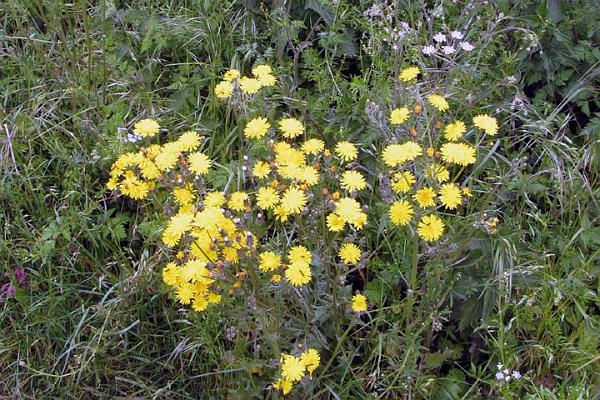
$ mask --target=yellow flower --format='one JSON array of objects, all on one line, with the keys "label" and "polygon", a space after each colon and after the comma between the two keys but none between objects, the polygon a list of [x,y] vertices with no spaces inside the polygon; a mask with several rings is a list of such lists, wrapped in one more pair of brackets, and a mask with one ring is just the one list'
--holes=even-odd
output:
[{"label": "yellow flower", "polygon": [[396,125],[400,124],[404,122],[409,118],[410,112],[408,108],[406,107],[402,107],[400,108],[395,108],[391,113],[390,118],[390,122],[392,125]]},{"label": "yellow flower", "polygon": [[310,263],[312,259],[312,255],[306,247],[302,246],[293,246],[288,253],[288,258],[291,263],[303,262],[304,263]]},{"label": "yellow flower", "polygon": [[476,159],[475,154],[475,149],[467,144],[463,143],[446,143],[441,147],[440,151],[442,158],[445,162],[458,164],[464,166],[475,163]]},{"label": "yellow flower", "polygon": [[201,295],[196,295],[193,299],[192,305],[192,309],[197,312],[201,312],[206,310],[208,307],[208,302],[205,296]]},{"label": "yellow flower", "polygon": [[192,283],[199,282],[206,284],[210,284],[213,280],[209,277],[210,273],[206,267],[206,262],[197,259],[188,261],[183,267],[182,272],[183,278],[187,281],[191,281]]},{"label": "yellow flower", "polygon": [[450,183],[442,185],[439,191],[439,197],[441,202],[446,208],[451,209],[455,209],[461,202],[461,190],[456,184]]},{"label": "yellow flower", "polygon": [[267,272],[276,270],[281,264],[281,256],[275,253],[270,251],[262,252],[259,257],[260,261],[258,266],[261,271]]},{"label": "yellow flower", "polygon": [[412,187],[416,180],[415,176],[409,171],[402,171],[394,174],[392,178],[391,186],[395,193],[406,193],[412,190]]},{"label": "yellow flower", "polygon": [[162,273],[162,278],[164,283],[170,286],[177,286],[180,282],[182,278],[182,268],[173,262],[170,262],[163,268]]},{"label": "yellow flower", "polygon": [[274,86],[277,80],[272,74],[264,74],[257,77],[259,84],[263,87],[269,87]]},{"label": "yellow flower", "polygon": [[183,282],[177,289],[176,295],[179,302],[184,305],[190,304],[192,299],[194,296],[194,287],[191,283]]},{"label": "yellow flower", "polygon": [[240,212],[245,210],[246,208],[246,201],[250,199],[249,198],[247,194],[244,192],[239,191],[232,193],[228,202],[228,207],[233,210],[236,211]]},{"label": "yellow flower", "polygon": [[187,187],[173,189],[173,193],[176,201],[180,206],[186,205],[191,203],[195,200],[195,196],[191,188],[186,186]]},{"label": "yellow flower", "polygon": [[283,362],[281,368],[282,372],[282,376],[286,379],[292,382],[298,381],[304,376],[306,367],[304,363],[301,360],[301,359],[292,355],[283,355]]},{"label": "yellow flower", "polygon": [[277,193],[273,188],[269,187],[261,187],[258,191],[256,197],[256,202],[258,206],[262,209],[271,209],[275,207],[280,201],[279,195]]},{"label": "yellow flower", "polygon": [[188,157],[188,162],[190,171],[195,173],[199,175],[203,175],[207,174],[210,168],[212,163],[210,159],[203,153],[199,152],[194,152],[196,153],[191,153]]},{"label": "yellow flower", "polygon": [[324,143],[322,140],[313,138],[314,139],[309,139],[304,142],[301,147],[303,152],[308,155],[315,155],[324,150]]},{"label": "yellow flower", "polygon": [[168,143],[161,147],[160,153],[156,156],[155,161],[156,166],[162,171],[173,168],[177,163],[179,159],[180,152],[178,147],[173,143]]},{"label": "yellow flower", "polygon": [[358,246],[352,243],[344,243],[341,247],[338,254],[341,260],[346,264],[356,264],[360,260],[361,256],[361,252]]},{"label": "yellow flower", "polygon": [[422,149],[419,144],[413,141],[409,141],[402,144],[392,144],[387,146],[382,153],[382,158],[385,164],[390,167],[395,167],[399,164],[409,161],[413,160],[422,154]]},{"label": "yellow flower", "polygon": [[353,311],[358,313],[362,312],[367,311],[368,307],[367,298],[362,294],[358,293],[353,296],[352,301],[352,309]]},{"label": "yellow flower", "polygon": [[391,221],[395,224],[401,226],[408,224],[412,217],[414,210],[411,204],[404,200],[400,200],[393,203],[389,210],[389,216]]},{"label": "yellow flower", "polygon": [[268,131],[270,127],[270,125],[267,119],[262,117],[258,117],[249,121],[244,129],[244,134],[247,138],[254,139],[259,139],[263,137]]},{"label": "yellow flower", "polygon": [[338,142],[334,149],[336,154],[344,161],[348,162],[356,159],[358,153],[357,149],[355,145],[347,141]]},{"label": "yellow flower", "polygon": [[305,129],[302,123],[298,120],[294,118],[285,118],[279,121],[279,128],[282,132],[283,136],[289,139],[294,138],[304,133]]},{"label": "yellow flower", "polygon": [[429,96],[428,95],[428,100],[431,105],[437,109],[437,110],[442,112],[448,110],[449,106],[449,105],[446,99],[442,96],[438,94],[433,94]]},{"label": "yellow flower", "polygon": [[420,72],[419,68],[415,66],[411,67],[409,67],[402,70],[399,76],[400,80],[404,81],[402,82],[407,82],[411,80],[416,78]]},{"label": "yellow flower", "polygon": [[270,164],[266,162],[262,161],[258,161],[254,166],[252,172],[253,176],[259,178],[263,179],[267,177],[270,174],[271,170]]},{"label": "yellow flower", "polygon": [[273,385],[274,389],[281,390],[284,395],[289,393],[291,390],[293,386],[292,382],[290,380],[284,379],[279,378]]},{"label": "yellow flower", "polygon": [[229,97],[230,97],[233,92],[233,86],[232,82],[222,81],[215,86],[214,91],[215,96],[220,99],[225,99]]},{"label": "yellow flower", "polygon": [[356,220],[360,218],[359,216],[362,212],[360,204],[354,199],[349,197],[341,198],[336,204],[335,209],[336,214],[340,216],[345,222],[351,223]]},{"label": "yellow flower", "polygon": [[193,131],[187,131],[182,134],[177,141],[177,143],[182,151],[190,151],[195,150],[199,146],[200,142],[200,137],[198,133]]},{"label": "yellow flower", "polygon": [[481,129],[486,133],[493,136],[497,134],[498,130],[498,124],[496,118],[492,117],[487,114],[483,114],[477,116],[473,118],[473,124],[477,127]]},{"label": "yellow flower", "polygon": [[253,94],[257,93],[260,89],[261,85],[258,79],[246,77],[242,77],[239,81],[241,90],[245,93],[248,94]]},{"label": "yellow flower", "polygon": [[301,360],[305,366],[308,373],[311,374],[319,366],[320,362],[320,356],[319,352],[315,349],[309,349],[301,355]]},{"label": "yellow flower", "polygon": [[434,178],[439,182],[441,183],[447,181],[449,178],[449,172],[444,166],[440,165],[431,164],[426,167],[425,172],[425,176],[429,178]]},{"label": "yellow flower", "polygon": [[462,187],[462,192],[465,196],[470,197],[472,196],[472,193],[470,189],[471,188],[465,187],[463,189]]},{"label": "yellow flower", "polygon": [[192,228],[193,214],[189,213],[179,213],[171,217],[165,229],[181,235],[188,231]]},{"label": "yellow flower", "polygon": [[239,70],[235,69],[230,69],[224,74],[223,79],[224,81],[229,82],[240,77],[240,73]]},{"label": "yellow flower", "polygon": [[341,217],[334,213],[332,213],[328,215],[327,220],[327,225],[329,230],[333,232],[339,232],[343,230],[345,225],[345,222]]},{"label": "yellow flower", "polygon": [[285,222],[289,219],[288,218],[289,215],[281,205],[278,205],[274,207],[273,211],[277,221],[281,222]]},{"label": "yellow flower", "polygon": [[418,225],[418,230],[419,236],[425,240],[429,241],[433,241],[438,239],[443,234],[444,228],[444,223],[440,218],[435,215],[429,215],[422,218]]},{"label": "yellow flower", "polygon": [[134,132],[139,135],[143,137],[149,137],[154,135],[159,132],[160,128],[159,124],[155,120],[151,119],[145,119],[137,122],[134,126]]},{"label": "yellow flower", "polygon": [[281,199],[281,205],[284,210],[287,214],[293,214],[302,212],[307,200],[306,194],[300,189],[296,187],[289,187],[283,195]]},{"label": "yellow flower", "polygon": [[[205,211],[217,212],[217,207],[220,207],[226,203],[226,199],[223,193],[219,192],[211,192],[205,195],[204,202],[206,207]],[[221,212],[220,211],[214,215],[220,216]]]},{"label": "yellow flower", "polygon": [[318,183],[319,181],[319,174],[317,170],[313,167],[311,166],[307,166],[299,170],[298,174],[297,179],[305,182],[307,186],[312,186]]},{"label": "yellow flower", "polygon": [[254,76],[259,77],[262,75],[271,74],[272,70],[270,66],[266,64],[256,65],[252,70],[252,73]]},{"label": "yellow flower", "polygon": [[455,141],[459,139],[466,131],[466,124],[462,121],[458,120],[447,125],[444,130],[444,136],[447,140],[451,141]]},{"label": "yellow flower", "polygon": [[275,283],[279,283],[281,280],[281,275],[277,274],[274,274],[271,279],[272,282]]},{"label": "yellow flower", "polygon": [[309,264],[305,262],[294,262],[288,266],[285,272],[286,279],[294,286],[301,286],[308,283],[311,279],[312,275]]},{"label": "yellow flower", "polygon": [[418,203],[421,208],[432,206],[435,204],[435,196],[436,198],[435,192],[432,188],[428,187],[424,187],[416,192],[413,196],[414,200]]},{"label": "yellow flower", "polygon": [[349,191],[357,190],[361,190],[366,187],[366,183],[364,177],[358,171],[354,171],[350,170],[351,171],[345,171],[342,175],[340,181],[342,188]]}]

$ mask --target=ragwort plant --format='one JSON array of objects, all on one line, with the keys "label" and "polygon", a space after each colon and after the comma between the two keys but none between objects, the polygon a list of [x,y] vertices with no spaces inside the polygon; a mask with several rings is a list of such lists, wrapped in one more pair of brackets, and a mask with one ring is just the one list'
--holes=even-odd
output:
[{"label": "ragwort plant", "polygon": [[[169,288],[172,299],[198,313],[227,299],[240,296],[255,309],[281,311],[282,306],[300,322],[294,333],[283,323],[284,315],[280,315],[279,327],[264,321],[262,341],[269,346],[267,355],[280,361],[270,365],[274,371],[270,388],[288,395],[295,385],[308,385],[319,368],[321,377],[332,364],[352,330],[364,328],[363,314],[376,313],[364,293],[352,288],[363,286],[368,278],[368,259],[378,251],[369,247],[361,234],[373,216],[363,197],[375,189],[368,181],[371,174],[384,174],[391,190],[383,201],[389,204],[385,216],[396,229],[407,231],[415,245],[410,289],[416,290],[420,250],[426,249],[445,235],[448,225],[455,226],[466,223],[455,216],[473,193],[464,181],[464,171],[476,162],[477,149],[485,138],[499,133],[496,119],[486,114],[476,115],[469,123],[448,117],[450,105],[447,99],[425,83],[416,85],[417,78],[423,75],[418,67],[410,66],[401,71],[399,78],[408,95],[396,100],[400,105],[389,112],[390,143],[379,151],[378,171],[370,171],[362,162],[368,155],[361,152],[361,144],[345,140],[334,141],[319,132],[318,126],[309,126],[291,109],[279,106],[273,100],[278,81],[270,66],[264,64],[253,67],[251,76],[244,76],[236,69],[228,70],[212,93],[229,106],[237,118],[244,144],[238,174],[231,173],[225,188],[212,187],[209,177],[213,162],[200,148],[204,139],[194,131],[185,132],[177,140],[161,144],[151,143],[160,131],[159,123],[151,119],[140,120],[135,124],[131,141],[144,141],[137,151],[123,154],[113,165],[107,187],[135,200],[152,199],[158,191],[167,190],[169,194],[168,220],[162,231],[162,241],[170,257],[162,271],[162,280]],[[345,330],[333,349],[324,336],[316,334],[331,322],[339,332]],[[320,367],[322,352],[328,356],[326,364]],[[409,301],[408,316],[413,305]]]}]

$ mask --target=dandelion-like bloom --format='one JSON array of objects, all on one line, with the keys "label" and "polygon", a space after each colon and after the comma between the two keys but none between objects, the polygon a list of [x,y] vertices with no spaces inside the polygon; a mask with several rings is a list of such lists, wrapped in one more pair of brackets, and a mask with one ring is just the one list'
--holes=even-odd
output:
[{"label": "dandelion-like bloom", "polygon": [[151,119],[145,119],[137,122],[134,126],[134,133],[135,133],[143,137],[149,137],[154,135],[159,132],[160,128],[159,124],[155,120]]},{"label": "dandelion-like bloom", "polygon": [[303,152],[308,155],[315,155],[324,150],[324,143],[322,140],[313,138],[314,139],[309,139],[304,142],[301,147]]},{"label": "dandelion-like bloom", "polygon": [[473,118],[473,124],[477,127],[482,130],[486,133],[492,136],[497,134],[498,130],[498,124],[496,118],[492,117],[487,114],[483,114],[477,116]]},{"label": "dandelion-like bloom", "polygon": [[271,251],[267,251],[260,254],[259,259],[259,266],[258,266],[261,271],[267,272],[276,270],[281,264],[281,256]]},{"label": "dandelion-like bloom", "polygon": [[449,109],[449,105],[446,99],[442,96],[438,94],[433,94],[428,96],[428,100],[431,105],[439,111],[441,112],[445,111]]},{"label": "dandelion-like bloom", "polygon": [[293,246],[288,253],[288,258],[291,263],[310,263],[312,259],[312,255],[306,247],[302,246]]},{"label": "dandelion-like bloom", "polygon": [[279,128],[282,132],[283,136],[289,139],[294,138],[303,134],[305,129],[302,123],[298,120],[294,118],[285,118],[279,121]]},{"label": "dandelion-like bloom", "polygon": [[334,150],[337,155],[344,161],[347,162],[352,161],[356,158],[358,153],[357,149],[355,145],[347,141],[342,141],[337,143]]},{"label": "dandelion-like bloom", "polygon": [[455,209],[461,202],[461,190],[456,184],[450,183],[442,185],[439,191],[439,197],[441,202],[446,208],[451,209]]},{"label": "dandelion-like bloom", "polygon": [[458,120],[447,125],[444,130],[444,136],[447,140],[451,141],[455,141],[459,139],[466,131],[466,124],[462,121]]},{"label": "dandelion-like bloom", "polygon": [[394,174],[392,178],[391,186],[395,193],[406,193],[412,190],[412,187],[416,180],[415,176],[409,171],[402,171]]},{"label": "dandelion-like bloom", "polygon": [[332,213],[327,216],[327,226],[330,232],[340,232],[344,229],[345,223],[344,219],[335,213]]},{"label": "dandelion-like bloom", "polygon": [[402,144],[392,144],[387,146],[382,153],[382,158],[385,164],[390,167],[395,167],[399,164],[409,161],[413,160],[417,157],[422,154],[422,149],[417,142],[409,141]]},{"label": "dandelion-like bloom", "polygon": [[281,205],[284,210],[287,214],[291,214],[300,213],[303,209],[306,204],[307,200],[306,194],[300,189],[296,187],[289,187],[283,195],[281,199]]},{"label": "dandelion-like bloom", "polygon": [[[224,205],[226,201],[226,199],[223,193],[219,192],[211,192],[207,194],[206,195],[204,199],[205,206],[208,208],[214,208],[210,210],[212,211],[217,211],[213,209],[215,209]],[[218,215],[221,215],[221,212],[219,210]]]},{"label": "dandelion-like bloom", "polygon": [[425,176],[429,178],[435,178],[437,181],[441,183],[447,181],[449,178],[449,172],[444,166],[440,165],[430,164],[425,170]]},{"label": "dandelion-like bloom", "polygon": [[346,264],[356,264],[360,260],[361,256],[361,252],[358,246],[353,243],[344,243],[341,247],[338,254],[341,260]]},{"label": "dandelion-like bloom", "polygon": [[420,72],[419,68],[415,66],[411,67],[409,67],[402,70],[399,76],[400,80],[404,82],[408,82],[411,80],[416,78]]},{"label": "dandelion-like bloom", "polygon": [[256,65],[252,70],[252,74],[257,77],[263,75],[272,73],[272,70],[270,66],[266,64]]},{"label": "dandelion-like bloom", "polygon": [[258,117],[249,121],[244,129],[244,134],[247,138],[254,139],[259,139],[263,137],[268,131],[270,127],[270,124],[266,118],[262,117]]},{"label": "dandelion-like bloom", "polygon": [[293,386],[292,382],[287,379],[283,379],[279,378],[273,385],[274,389],[281,390],[284,395],[288,394],[291,390]]},{"label": "dandelion-like bloom", "polygon": [[239,81],[241,90],[245,93],[248,94],[254,94],[258,92],[261,88],[262,86],[258,79],[246,77],[242,77]]},{"label": "dandelion-like bloom", "polygon": [[400,124],[404,122],[408,119],[410,115],[410,110],[406,107],[399,107],[401,108],[396,108],[391,112],[390,117],[390,122],[392,125],[396,125]]},{"label": "dandelion-like bloom", "polygon": [[434,215],[429,215],[422,218],[418,225],[418,233],[420,237],[427,241],[434,241],[441,237],[443,233],[444,229],[444,223],[438,216]]},{"label": "dandelion-like bloom", "polygon": [[170,262],[163,268],[162,273],[162,278],[164,283],[170,286],[177,286],[182,278],[182,268],[173,262]]},{"label": "dandelion-like bloom", "polygon": [[267,177],[270,174],[271,170],[270,164],[266,162],[262,161],[258,161],[254,166],[252,172],[253,176],[259,178],[263,179]]},{"label": "dandelion-like bloom", "polygon": [[273,188],[269,187],[261,187],[258,191],[256,197],[256,204],[262,209],[271,209],[275,207],[280,201],[279,195],[277,193]]},{"label": "dandelion-like bloom", "polygon": [[178,300],[181,304],[186,305],[190,304],[192,299],[194,296],[194,287],[191,283],[183,282],[177,289],[176,295]]},{"label": "dandelion-like bloom", "polygon": [[362,212],[360,204],[354,199],[349,197],[341,198],[336,204],[335,209],[336,214],[340,216],[345,222],[351,223],[357,220]]},{"label": "dandelion-like bloom", "polygon": [[285,272],[286,279],[294,286],[298,287],[308,283],[311,279],[312,275],[309,264],[304,262],[294,262],[289,265]]},{"label": "dandelion-like bloom", "polygon": [[248,195],[244,192],[239,191],[232,193],[228,202],[228,207],[233,210],[239,212],[244,211],[246,208],[246,203],[249,199]]},{"label": "dandelion-like bloom", "polygon": [[233,86],[232,82],[222,81],[215,86],[214,91],[215,96],[220,99],[225,99],[230,97],[233,92]]},{"label": "dandelion-like bloom", "polygon": [[301,359],[292,355],[283,355],[283,362],[281,368],[282,372],[282,376],[292,382],[298,381],[304,376],[306,367],[304,363],[301,360]]},{"label": "dandelion-like bloom", "polygon": [[389,214],[390,220],[396,225],[403,226],[409,223],[413,215],[414,210],[411,204],[404,200],[400,200],[393,203],[389,210]]},{"label": "dandelion-like bloom", "polygon": [[195,200],[195,196],[192,190],[188,187],[183,187],[185,188],[177,188],[173,190],[173,194],[175,198],[177,204],[181,206],[185,205],[190,204]]},{"label": "dandelion-like bloom", "polygon": [[269,87],[274,86],[277,81],[276,77],[271,74],[264,74],[259,76],[258,75],[257,79],[262,87]]},{"label": "dandelion-like bloom", "polygon": [[367,311],[368,307],[367,298],[362,294],[358,293],[353,296],[352,300],[352,304],[351,306],[353,311],[358,313]]},{"label": "dandelion-like bloom", "polygon": [[458,164],[464,166],[474,164],[476,160],[475,153],[475,148],[467,144],[463,143],[446,143],[441,147],[440,151],[442,158],[445,162]]},{"label": "dandelion-like bloom", "polygon": [[360,172],[351,170],[349,171],[345,171],[342,175],[340,181],[342,188],[349,191],[358,190],[363,190],[366,186],[366,182],[364,178]]},{"label": "dandelion-like bloom", "polygon": [[224,81],[229,82],[240,77],[240,73],[239,70],[235,69],[230,69],[224,74],[223,79]]},{"label": "dandelion-like bloom", "polygon": [[319,182],[319,174],[317,170],[313,167],[311,166],[307,166],[305,167],[300,169],[299,173],[297,175],[297,179],[301,181],[304,181],[305,184],[309,186],[313,186]]},{"label": "dandelion-like bloom", "polygon": [[421,208],[432,206],[435,204],[435,199],[436,195],[434,190],[429,187],[424,187],[416,192],[413,196],[413,199],[418,203]]},{"label": "dandelion-like bloom", "polygon": [[196,152],[189,155],[188,158],[189,170],[199,175],[203,175],[207,174],[210,168],[212,163],[210,159],[204,153]]},{"label": "dandelion-like bloom", "polygon": [[320,356],[319,352],[315,349],[310,349],[305,352],[301,355],[301,360],[304,364],[308,373],[311,374],[320,364]]}]

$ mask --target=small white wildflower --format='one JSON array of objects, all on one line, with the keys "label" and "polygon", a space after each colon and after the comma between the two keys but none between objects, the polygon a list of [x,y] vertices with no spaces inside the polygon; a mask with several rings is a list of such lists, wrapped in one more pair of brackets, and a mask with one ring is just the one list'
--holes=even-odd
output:
[{"label": "small white wildflower", "polygon": [[503,364],[499,363],[498,362],[497,367],[498,371],[500,371],[504,368]]},{"label": "small white wildflower", "polygon": [[512,376],[515,380],[519,380],[521,377],[521,375],[519,371],[513,371]]},{"label": "small white wildflower", "polygon": [[460,45],[463,50],[468,52],[474,50],[472,49],[476,48],[467,41],[464,41],[460,43]]},{"label": "small white wildflower", "polygon": [[504,374],[501,372],[497,372],[495,375],[496,379],[499,381],[505,380],[504,379]]},{"label": "small white wildflower", "polygon": [[438,43],[446,42],[446,36],[440,32],[437,33],[437,34],[433,36],[433,39]]},{"label": "small white wildflower", "polygon": [[456,49],[455,50],[454,46],[443,46],[442,49],[443,53],[447,55],[449,55],[455,53]]},{"label": "small white wildflower", "polygon": [[506,375],[504,378],[505,382],[509,382],[511,378],[511,377],[510,375]]},{"label": "small white wildflower", "polygon": [[424,46],[422,50],[423,54],[429,56],[433,55],[436,51],[434,46],[432,45],[426,45],[428,46]]},{"label": "small white wildflower", "polygon": [[451,30],[450,36],[455,39],[460,40],[465,36],[459,31],[455,30],[453,30],[452,32]]}]

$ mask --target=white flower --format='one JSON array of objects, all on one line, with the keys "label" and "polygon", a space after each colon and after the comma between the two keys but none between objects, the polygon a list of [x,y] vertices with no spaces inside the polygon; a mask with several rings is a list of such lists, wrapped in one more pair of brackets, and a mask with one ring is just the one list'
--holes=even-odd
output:
[{"label": "white flower", "polygon": [[433,36],[433,39],[438,43],[446,42],[446,36],[440,32]]},{"label": "white flower", "polygon": [[504,368],[503,364],[499,363],[498,365],[497,363],[497,367],[498,371],[500,371]]},{"label": "white flower", "polygon": [[496,379],[499,381],[505,380],[504,379],[504,374],[501,372],[497,372],[495,375]]},{"label": "white flower", "polygon": [[454,46],[443,46],[442,49],[443,53],[447,55],[449,55],[455,53],[456,49],[455,50]]},{"label": "white flower", "polygon": [[504,379],[506,382],[510,381],[511,377],[510,375],[506,375],[504,378]]},{"label": "white flower", "polygon": [[521,377],[521,375],[519,371],[513,371],[512,376],[515,380],[519,380]]},{"label": "white flower", "polygon": [[468,41],[464,41],[460,43],[460,45],[463,50],[468,52],[473,50],[474,48],[473,44],[472,46]]},{"label": "white flower", "polygon": [[434,46],[432,45],[428,45],[423,47],[422,51],[425,55],[429,56],[433,55],[436,51]]},{"label": "white flower", "polygon": [[460,31],[454,30],[452,32],[451,30],[450,36],[455,39],[461,40],[464,36]]}]

